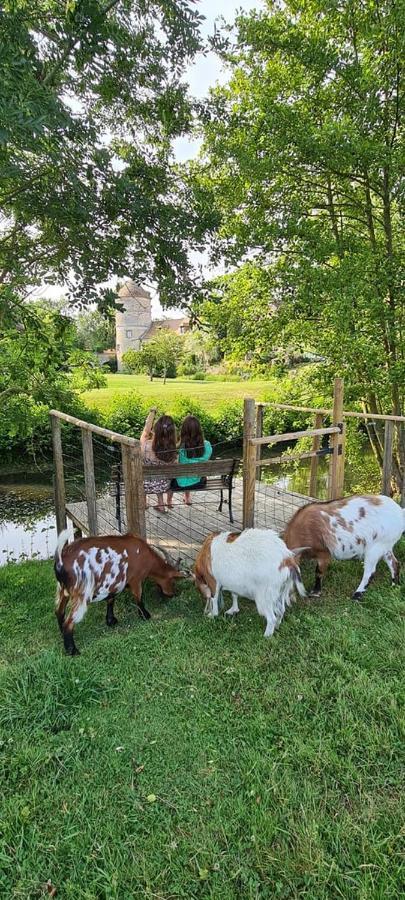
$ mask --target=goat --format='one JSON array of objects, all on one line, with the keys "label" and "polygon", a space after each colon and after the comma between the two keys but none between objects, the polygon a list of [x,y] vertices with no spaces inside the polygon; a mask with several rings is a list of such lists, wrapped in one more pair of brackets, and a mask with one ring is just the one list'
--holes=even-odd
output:
[{"label": "goat", "polygon": [[[128,585],[137,603],[139,614],[145,619],[149,619],[150,615],[142,600],[142,586],[144,579],[150,578],[159,585],[164,595],[168,597],[174,596],[173,580],[182,577],[182,573],[168,563],[141,538],[133,534],[89,537],[76,540],[66,547],[69,532],[63,531],[59,537],[55,554],[55,574],[59,584],[57,592],[55,612],[63,639],[66,653],[73,656],[79,653],[74,643],[73,632],[74,625],[83,619],[89,603],[107,599],[106,623],[109,627],[118,624],[114,614],[114,602],[116,595],[121,593]],[[69,616],[65,616],[67,604],[70,600]]]},{"label": "goat", "polygon": [[290,603],[294,586],[302,597],[306,595],[299,568],[295,558],[297,551],[291,553],[281,539],[274,531],[262,529],[248,529],[240,533],[226,532],[210,534],[206,539],[197,557],[194,568],[194,579],[197,587],[206,601],[206,609],[210,617],[218,617],[218,602],[222,589],[232,591],[232,605],[226,612],[227,616],[239,613],[238,594],[255,601],[258,613],[266,619],[265,637],[270,637],[282,619],[286,608]]},{"label": "goat", "polygon": [[306,546],[305,555],[316,560],[316,575],[312,596],[319,596],[321,592],[322,580],[332,558],[339,560],[359,558],[364,560],[364,569],[361,581],[353,595],[353,599],[358,600],[363,594],[374,575],[377,564],[383,557],[391,573],[392,584],[399,584],[399,563],[392,550],[405,528],[405,510],[401,509],[391,498],[381,495],[355,495],[343,499],[320,503],[311,503],[299,509],[294,515],[284,530],[283,538],[290,550],[299,546]]}]

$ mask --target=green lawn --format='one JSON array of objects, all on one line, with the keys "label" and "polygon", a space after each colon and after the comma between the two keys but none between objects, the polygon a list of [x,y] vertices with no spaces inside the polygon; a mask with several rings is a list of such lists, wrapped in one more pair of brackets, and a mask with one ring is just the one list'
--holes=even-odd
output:
[{"label": "green lawn", "polygon": [[359,578],[359,563],[335,564],[329,573],[323,600],[296,603],[270,642],[263,638],[264,623],[246,601],[236,621],[204,619],[200,600],[189,583],[184,583],[175,599],[165,604],[149,589],[150,623],[139,620],[127,593],[115,604],[120,623],[116,630],[106,629],[103,604],[93,606],[75,634],[82,656],[65,658],[53,614],[54,581],[51,564],[31,562],[0,569],[0,608],[2,636],[0,682],[0,763],[1,781],[0,896],[25,900],[46,896],[48,879],[61,900],[203,900],[271,900],[280,898],[397,900],[401,893],[401,793],[404,775],[401,718],[403,711],[404,587],[391,589],[383,565],[364,601],[358,605],[348,599]]},{"label": "green lawn", "polygon": [[134,391],[138,392],[145,400],[165,406],[170,412],[170,402],[180,395],[205,403],[209,410],[227,401],[240,400],[248,396],[261,400],[274,387],[274,381],[245,381],[237,382],[215,381],[211,382],[205,381],[200,382],[181,379],[170,380],[164,385],[161,379],[151,382],[146,375],[126,375],[116,374],[107,376],[108,382],[108,387],[85,392],[81,395],[87,404],[104,411],[108,409],[113,398]]}]

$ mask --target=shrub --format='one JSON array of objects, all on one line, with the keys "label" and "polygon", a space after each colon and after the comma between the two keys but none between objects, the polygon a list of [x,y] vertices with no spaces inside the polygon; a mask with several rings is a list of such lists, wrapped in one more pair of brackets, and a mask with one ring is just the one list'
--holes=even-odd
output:
[{"label": "shrub", "polygon": [[236,443],[243,440],[243,403],[240,401],[223,404],[216,412],[214,426],[216,432],[215,443],[235,442]]},{"label": "shrub", "polygon": [[189,358],[188,358],[179,364],[177,371],[177,376],[192,376],[196,373],[197,367],[195,362]]},{"label": "shrub", "polygon": [[108,412],[106,421],[107,427],[114,431],[134,437],[139,438],[142,431],[149,407],[141,396],[134,391],[124,396],[117,395],[113,398]]}]

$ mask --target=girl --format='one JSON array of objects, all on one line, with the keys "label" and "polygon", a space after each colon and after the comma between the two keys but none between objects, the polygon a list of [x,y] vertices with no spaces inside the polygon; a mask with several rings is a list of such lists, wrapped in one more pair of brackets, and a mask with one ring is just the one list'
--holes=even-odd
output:
[{"label": "girl", "polygon": [[[205,440],[200,422],[198,418],[192,415],[188,415],[184,420],[181,428],[179,458],[179,463],[194,463],[203,462],[209,460],[212,454],[212,447],[209,441]],[[197,477],[188,477],[176,480],[179,488],[187,488],[197,485],[204,485],[205,479],[200,479]],[[191,505],[190,490],[185,490],[184,501],[187,505]]]},{"label": "girl", "polygon": [[[149,415],[140,438],[141,450],[145,464],[164,466],[165,464],[177,462],[177,443],[175,423],[171,417],[164,415],[158,419],[152,432],[152,420]],[[156,493],[158,502],[155,508],[162,513],[166,512],[163,495],[167,491],[167,507],[172,508],[172,491],[170,491],[170,478],[165,478],[163,470],[161,476],[156,478],[149,478],[144,481],[145,494]]]}]

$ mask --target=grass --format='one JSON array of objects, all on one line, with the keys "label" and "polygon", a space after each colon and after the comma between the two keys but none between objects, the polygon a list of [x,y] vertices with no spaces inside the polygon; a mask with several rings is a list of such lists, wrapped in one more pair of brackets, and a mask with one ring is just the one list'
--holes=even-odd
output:
[{"label": "grass", "polygon": [[139,393],[144,399],[152,404],[156,402],[161,406],[165,399],[170,413],[170,401],[181,395],[197,401],[205,402],[209,411],[227,401],[240,400],[247,396],[260,400],[269,392],[275,383],[271,381],[242,381],[238,382],[204,381],[199,382],[180,378],[167,381],[164,386],[162,378],[151,382],[146,375],[131,375],[113,374],[107,376],[108,387],[85,392],[81,395],[86,404],[102,411],[107,411],[113,398],[127,394],[132,391]]},{"label": "grass", "polygon": [[163,604],[149,588],[150,623],[139,620],[127,593],[116,603],[120,624],[114,631],[105,628],[103,604],[93,606],[75,634],[82,656],[65,658],[53,614],[54,580],[50,563],[29,562],[0,569],[0,608],[2,631],[0,697],[2,826],[0,844],[0,895],[6,898],[39,898],[56,888],[60,900],[178,900],[235,900],[284,900],[288,898],[397,900],[402,891],[401,854],[403,767],[403,639],[404,587],[391,589],[384,565],[361,605],[348,599],[359,580],[360,563],[334,564],[328,576],[323,600],[295,604],[270,642],[263,638],[264,623],[246,601],[237,620],[206,620],[192,585],[183,582],[175,599]]}]

